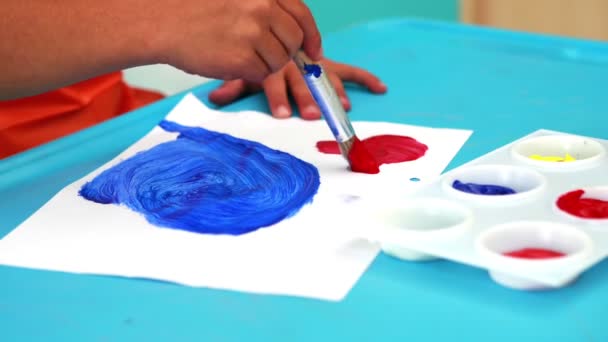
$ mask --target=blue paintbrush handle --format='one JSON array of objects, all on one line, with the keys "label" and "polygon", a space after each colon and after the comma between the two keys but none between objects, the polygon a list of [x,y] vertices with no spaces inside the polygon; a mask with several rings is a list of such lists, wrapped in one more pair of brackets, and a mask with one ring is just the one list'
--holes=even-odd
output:
[{"label": "blue paintbrush handle", "polygon": [[338,143],[343,143],[351,141],[355,136],[354,130],[332,84],[329,80],[321,64],[314,62],[301,51],[296,54],[294,59],[302,73],[305,81],[311,93],[320,109],[325,120]]}]

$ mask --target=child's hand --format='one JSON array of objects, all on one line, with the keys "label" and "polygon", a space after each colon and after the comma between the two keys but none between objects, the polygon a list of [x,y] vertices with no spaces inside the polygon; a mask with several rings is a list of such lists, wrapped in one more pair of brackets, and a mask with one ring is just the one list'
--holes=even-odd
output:
[{"label": "child's hand", "polygon": [[[253,82],[260,82],[272,73],[282,69],[301,47],[314,61],[322,57],[321,35],[310,10],[302,0],[190,0],[177,2],[166,0],[154,1],[154,7],[160,15],[154,31],[157,35],[155,45],[159,47],[159,55],[163,63],[172,65],[187,72],[211,78],[227,80],[243,79]],[[150,15],[147,7],[143,14]]]},{"label": "child's hand", "polygon": [[[317,119],[321,118],[321,113],[312,96],[300,72],[294,62],[290,62],[284,68],[269,76],[261,83],[254,83],[239,79],[224,82],[219,88],[210,93],[209,98],[212,102],[218,105],[226,105],[246,95],[261,91],[265,92],[272,114],[275,118],[287,118],[292,115],[288,95],[291,94],[297,105],[302,118],[307,119]],[[378,94],[386,92],[387,88],[377,77],[365,70],[355,67],[338,63],[325,59],[322,63],[345,109],[349,111],[351,106],[345,91],[343,82],[353,82],[366,87],[372,92]]]},{"label": "child's hand", "polygon": [[[260,82],[286,65],[300,48],[314,61],[322,58],[321,36],[312,13],[303,0],[161,0],[99,1],[93,6],[86,1],[10,1],[2,1],[0,28],[0,99],[4,100],[32,96],[83,81],[99,75],[142,65],[167,64],[189,73],[209,78],[227,80],[244,79],[254,82]],[[32,16],[32,13],[45,13],[41,16]]]}]

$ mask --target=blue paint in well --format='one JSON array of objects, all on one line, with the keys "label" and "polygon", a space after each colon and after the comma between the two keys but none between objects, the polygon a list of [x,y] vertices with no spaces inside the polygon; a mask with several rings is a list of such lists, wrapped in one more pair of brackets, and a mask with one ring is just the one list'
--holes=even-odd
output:
[{"label": "blue paint in well", "polygon": [[460,182],[459,180],[455,180],[452,185],[454,189],[473,194],[482,195],[505,195],[514,194],[517,192],[512,189],[508,187],[496,185],[488,184],[464,183]]},{"label": "blue paint in well", "polygon": [[269,148],[259,143],[200,128],[188,127],[164,120],[160,125],[166,131],[180,133],[176,140],[160,144],[148,150],[141,152],[105,171],[81,188],[80,195],[87,199],[98,203],[123,205],[143,215],[151,223],[158,226],[202,233],[239,235],[272,225],[295,214],[305,205],[311,202],[320,185],[319,173],[316,167],[289,154]]},{"label": "blue paint in well", "polygon": [[321,76],[322,72],[322,70],[320,66],[315,64],[304,64],[304,68],[306,73],[306,75],[313,75],[317,78],[319,78]]},{"label": "blue paint in well", "polygon": [[409,179],[411,180],[409,181],[414,182],[420,182],[421,179],[417,177],[413,177]]}]

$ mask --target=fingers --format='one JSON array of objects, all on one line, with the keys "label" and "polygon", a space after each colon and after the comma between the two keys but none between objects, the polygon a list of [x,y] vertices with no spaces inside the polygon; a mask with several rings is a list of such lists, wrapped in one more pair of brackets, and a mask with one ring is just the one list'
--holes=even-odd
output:
[{"label": "fingers", "polygon": [[307,55],[314,60],[319,61],[322,57],[321,35],[317,26],[314,18],[309,8],[300,0],[277,0],[278,4],[295,19],[303,33],[303,42],[302,47]]},{"label": "fingers", "polygon": [[268,74],[274,73],[284,67],[286,63],[290,62],[291,57],[281,42],[273,32],[268,32],[265,38],[261,40],[256,48],[257,53],[261,57],[268,68],[269,72]]},{"label": "fingers", "polygon": [[301,117],[308,120],[315,120],[321,118],[321,113],[305,82],[302,77],[302,76],[295,63],[290,63],[286,69],[286,79],[291,93],[298,107]]},{"label": "fingers", "polygon": [[265,79],[263,83],[264,92],[265,92],[272,115],[276,118],[287,118],[291,116],[291,109],[286,87],[286,81],[284,72],[279,72],[272,74]]},{"label": "fingers", "polygon": [[226,81],[218,88],[213,91],[209,94],[209,100],[214,103],[221,106],[226,105],[233,102],[247,93],[248,89],[247,83],[244,80],[240,79],[238,80]]},{"label": "fingers", "polygon": [[329,74],[328,72],[328,77],[334,87],[335,90],[342,104],[343,108],[347,111],[351,110],[351,105],[345,90],[344,84],[338,75],[332,72],[330,72]]},{"label": "fingers", "polygon": [[385,93],[387,90],[387,86],[377,77],[371,73],[363,69],[339,63],[331,62],[331,66],[332,70],[337,74],[342,81],[353,82],[364,86],[374,93]]},{"label": "fingers", "polygon": [[279,6],[278,5],[272,16],[270,28],[272,32],[282,44],[286,52],[290,59],[294,56],[297,51],[301,48],[304,34],[293,17]]},{"label": "fingers", "polygon": [[259,57],[263,60],[271,74],[279,71],[290,61],[292,57],[301,46],[304,34],[293,17],[280,6],[275,6],[270,14],[270,23],[269,30],[263,37],[256,47],[256,51]]},{"label": "fingers", "polygon": [[[268,75],[272,73],[269,63],[265,58],[265,57],[258,51],[262,49],[258,49],[254,51],[254,58],[244,59],[247,62],[240,67],[242,71],[242,77],[247,81],[257,83],[262,82]],[[268,56],[272,55],[272,53],[267,53],[264,55]]]}]

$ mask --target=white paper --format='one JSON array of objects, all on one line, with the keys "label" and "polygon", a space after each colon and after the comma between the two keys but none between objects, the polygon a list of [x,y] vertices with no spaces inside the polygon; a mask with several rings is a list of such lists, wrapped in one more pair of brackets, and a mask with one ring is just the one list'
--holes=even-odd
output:
[{"label": "white paper", "polygon": [[378,248],[359,237],[355,229],[344,224],[341,215],[348,215],[349,199],[384,194],[396,195],[414,190],[421,184],[409,181],[412,176],[428,181],[438,176],[469,137],[472,131],[428,128],[379,122],[352,122],[360,139],[377,134],[396,134],[410,136],[428,145],[429,149],[426,156],[416,161],[381,166],[381,174],[371,175],[350,172],[341,156],[318,153],[315,145],[318,140],[334,140],[324,120],[308,121],[295,118],[279,120],[258,112],[223,113],[209,109],[192,95],[187,95],[165,119],[189,126],[196,126],[263,143],[269,147],[287,152],[316,166],[320,173],[321,185],[313,203],[304,207],[295,216],[271,226],[240,236],[208,235],[152,226],[139,214],[122,206],[97,204],[78,196],[79,189],[101,172],[138,152],[175,138],[176,134],[166,132],[158,127],[107,164],[65,188],[27,220],[0,241],[0,264],[57,271],[156,279],[185,285],[259,293],[299,296],[338,301],[344,298],[378,253]]}]

